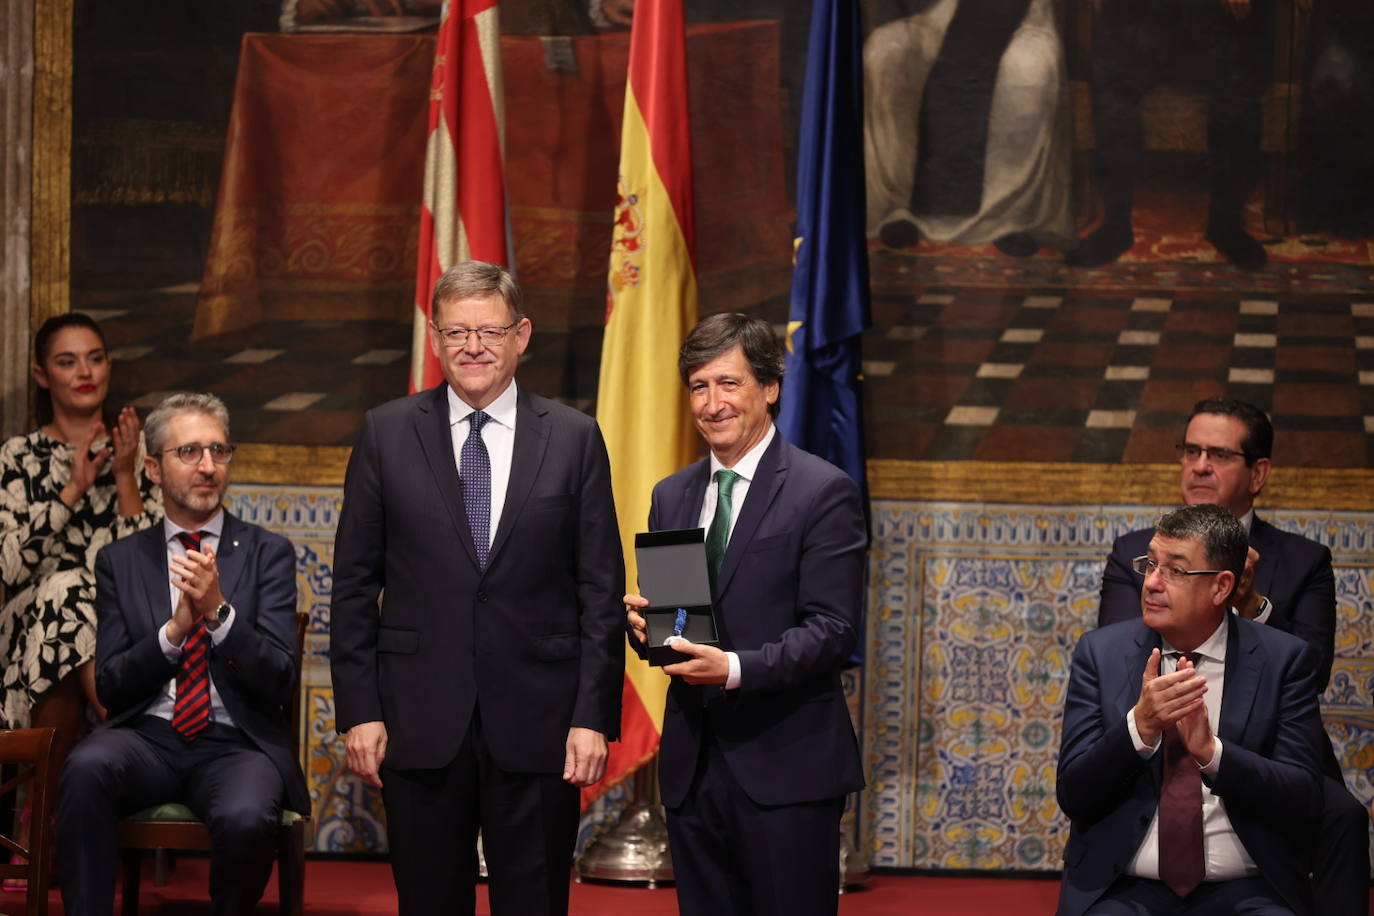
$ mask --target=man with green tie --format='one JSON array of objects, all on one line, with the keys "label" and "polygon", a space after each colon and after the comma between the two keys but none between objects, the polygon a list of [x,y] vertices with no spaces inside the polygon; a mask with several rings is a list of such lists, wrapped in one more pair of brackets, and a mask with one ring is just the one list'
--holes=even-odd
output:
[{"label": "man with green tie", "polygon": [[[679,355],[680,374],[687,387],[693,419],[711,454],[655,485],[649,520],[650,530],[705,528],[718,647],[674,638],[673,647],[692,658],[663,668],[672,678],[664,718],[659,766],[680,910],[686,916],[835,914],[837,906],[839,821],[846,795],[863,785],[857,743],[841,688],[840,673],[856,646],[861,618],[866,529],[859,488],[842,470],[784,441],[774,426],[783,371],[783,357],[770,326],[739,313],[707,317],[688,335]],[[648,640],[640,613],[653,596],[625,595],[633,647],[643,655]]]}]

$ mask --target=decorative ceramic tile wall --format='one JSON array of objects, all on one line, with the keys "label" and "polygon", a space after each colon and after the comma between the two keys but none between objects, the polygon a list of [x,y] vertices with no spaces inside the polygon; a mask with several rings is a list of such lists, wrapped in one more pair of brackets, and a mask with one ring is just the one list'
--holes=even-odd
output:
[{"label": "decorative ceramic tile wall", "polygon": [[[1063,699],[1073,647],[1084,631],[1095,625],[1102,564],[1116,536],[1154,523],[1157,507],[986,505],[875,501],[864,711],[864,740],[869,776],[862,829],[875,867],[1049,871],[1059,869],[1068,827],[1054,800],[1054,778]],[[1331,546],[1336,567],[1338,614],[1337,664],[1322,709],[1352,790],[1365,801],[1374,796],[1374,618],[1370,614],[1374,589],[1374,518],[1366,513],[1266,513],[1268,520]]]}]

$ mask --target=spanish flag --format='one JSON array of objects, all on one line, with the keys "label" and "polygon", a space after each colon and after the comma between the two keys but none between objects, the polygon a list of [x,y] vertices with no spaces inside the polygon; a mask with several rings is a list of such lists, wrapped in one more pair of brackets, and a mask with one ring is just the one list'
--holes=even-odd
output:
[{"label": "spanish flag", "polygon": [[462,260],[477,259],[509,267],[512,263],[503,169],[504,111],[498,0],[449,0],[444,5],[437,39],[431,88],[412,341],[410,392],[431,388],[442,379],[441,369],[429,350],[426,333],[434,283],[445,270]]},{"label": "spanish flag", "polygon": [[[636,590],[633,534],[645,530],[653,485],[695,458],[696,439],[677,365],[678,349],[697,319],[693,201],[683,0],[638,0],[634,10],[607,294],[607,316],[600,369],[597,415],[610,455],[612,478],[630,589]],[[627,651],[620,743],[612,746],[606,779],[584,792],[584,804],[650,760],[659,744],[668,679]]]}]

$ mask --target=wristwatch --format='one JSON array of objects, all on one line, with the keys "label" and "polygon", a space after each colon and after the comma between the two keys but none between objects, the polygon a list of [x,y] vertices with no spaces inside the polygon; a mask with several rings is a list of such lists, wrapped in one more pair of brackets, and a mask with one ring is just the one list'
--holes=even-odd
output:
[{"label": "wristwatch", "polygon": [[206,618],[205,623],[205,627],[209,630],[214,631],[228,619],[233,609],[231,604],[224,600],[216,607],[213,618]]}]

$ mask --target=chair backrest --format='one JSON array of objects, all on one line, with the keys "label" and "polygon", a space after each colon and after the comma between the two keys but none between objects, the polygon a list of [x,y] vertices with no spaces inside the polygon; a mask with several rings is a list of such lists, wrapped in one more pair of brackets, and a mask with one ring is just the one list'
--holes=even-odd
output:
[{"label": "chair backrest", "polygon": [[36,916],[46,913],[51,850],[50,824],[56,797],[56,775],[54,768],[53,748],[55,728],[33,728],[16,730],[0,730],[0,765],[12,765],[18,768],[14,776],[0,784],[0,795],[12,793],[21,786],[27,786],[30,817],[27,847],[18,838],[0,834],[0,878],[27,878],[27,913]]}]

